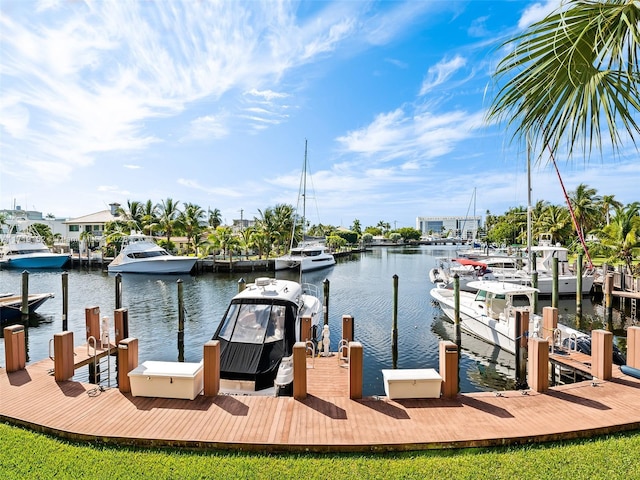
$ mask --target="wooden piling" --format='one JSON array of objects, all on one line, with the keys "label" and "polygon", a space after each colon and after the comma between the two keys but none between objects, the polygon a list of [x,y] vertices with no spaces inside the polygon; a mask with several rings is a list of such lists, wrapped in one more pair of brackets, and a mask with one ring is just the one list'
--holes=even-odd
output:
[{"label": "wooden piling", "polygon": [[5,366],[7,373],[15,372],[24,369],[26,365],[26,353],[25,330],[24,326],[16,324],[11,326],[5,327],[3,330],[5,350]]},{"label": "wooden piling", "polygon": [[120,393],[127,393],[131,392],[131,387],[128,373],[138,367],[138,339],[129,337],[119,342],[118,347],[118,362],[119,366],[118,371],[118,385]]},{"label": "wooden piling", "polygon": [[593,376],[601,380],[610,380],[612,376],[613,344],[613,333],[608,331],[599,329],[591,332],[592,338],[591,342],[592,372]]},{"label": "wooden piling", "polygon": [[305,342],[311,340],[313,336],[312,331],[312,318],[309,316],[304,316],[301,320],[300,330],[301,328],[300,337],[300,341]]},{"label": "wooden piling", "polygon": [[439,373],[443,380],[441,389],[442,397],[447,398],[455,398],[459,391],[458,353],[458,347],[454,342],[448,341],[439,341]]},{"label": "wooden piling", "polygon": [[559,283],[558,272],[558,258],[553,256],[552,261],[552,307],[558,308],[559,304],[559,288],[558,281]]},{"label": "wooden piling", "polygon": [[553,341],[553,333],[557,327],[558,321],[558,309],[555,307],[548,307],[543,307],[543,320],[542,331],[543,329],[542,338],[545,339],[550,337]]},{"label": "wooden piling", "polygon": [[349,342],[349,398],[353,400],[362,398],[363,388],[363,348],[361,342]]},{"label": "wooden piling", "polygon": [[516,389],[527,389],[527,377],[526,373],[527,361],[526,362],[527,354],[527,342],[529,323],[529,312],[527,311],[518,309],[515,313],[515,355],[516,377]]},{"label": "wooden piling", "polygon": [[124,308],[121,308],[114,310],[114,320],[115,342],[117,346],[121,341],[129,336],[129,330],[128,313],[128,309]]},{"label": "wooden piling", "polygon": [[100,338],[100,308],[96,306],[85,308],[86,339],[88,341],[91,336],[96,340],[96,345]]},{"label": "wooden piling", "polygon": [[178,349],[178,362],[184,362],[184,319],[185,321],[184,311],[183,281],[179,279],[177,280],[178,292],[178,331],[177,335]]},{"label": "wooden piling", "polygon": [[297,400],[304,400],[307,396],[307,384],[306,347],[304,342],[295,342],[293,349],[293,371],[294,375],[293,386],[293,397]]},{"label": "wooden piling", "polygon": [[119,309],[122,308],[122,276],[119,272],[115,276],[115,309]]},{"label": "wooden piling", "polygon": [[627,330],[627,359],[626,364],[630,367],[640,369],[640,326],[630,326]]},{"label": "wooden piling", "polygon": [[21,319],[24,324],[28,326],[29,312],[29,303],[28,299],[29,293],[29,272],[25,270],[22,273],[22,292],[21,315]]},{"label": "wooden piling", "polygon": [[578,254],[576,262],[576,325],[580,325],[582,317],[582,290],[583,284],[582,280],[583,272],[583,261],[582,254]]},{"label": "wooden piling", "polygon": [[68,297],[69,293],[68,288],[68,272],[63,272],[61,277],[62,287],[62,330],[67,332],[68,328]]},{"label": "wooden piling", "polygon": [[54,377],[56,382],[66,381],[72,378],[74,374],[74,347],[73,330],[60,333],[56,333],[53,338],[54,342]]},{"label": "wooden piling", "polygon": [[547,391],[549,387],[549,342],[545,338],[533,337],[528,339],[528,383],[531,390],[539,393]]},{"label": "wooden piling", "polygon": [[350,315],[342,315],[342,339],[348,342],[354,341],[354,318]]},{"label": "wooden piling", "polygon": [[219,340],[210,340],[204,344],[203,365],[204,373],[204,396],[214,396],[218,395],[220,388],[220,344]]},{"label": "wooden piling", "polygon": [[614,281],[614,277],[613,273],[608,273],[605,278],[603,287],[604,291],[605,301],[605,315],[607,323],[611,323],[613,312],[613,301]]},{"label": "wooden piling", "polygon": [[327,278],[323,281],[324,297],[324,306],[323,310],[324,316],[324,325],[328,325],[329,323],[329,304],[330,286],[330,282]]},{"label": "wooden piling", "polygon": [[392,368],[397,369],[398,349],[398,282],[399,279],[397,274],[393,274],[393,297],[392,338]]}]

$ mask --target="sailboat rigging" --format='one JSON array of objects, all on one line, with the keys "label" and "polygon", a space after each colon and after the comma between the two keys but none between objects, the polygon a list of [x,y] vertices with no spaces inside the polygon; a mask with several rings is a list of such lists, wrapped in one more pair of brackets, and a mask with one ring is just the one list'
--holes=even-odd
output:
[{"label": "sailboat rigging", "polygon": [[307,141],[305,138],[305,151],[299,191],[297,209],[302,200],[302,240],[295,247],[295,234],[297,222],[294,222],[291,238],[289,253],[275,259],[275,270],[281,270],[299,268],[301,273],[306,271],[317,270],[323,268],[329,267],[335,264],[335,259],[326,246],[319,241],[307,241],[306,234],[306,188],[308,164],[307,151]]}]

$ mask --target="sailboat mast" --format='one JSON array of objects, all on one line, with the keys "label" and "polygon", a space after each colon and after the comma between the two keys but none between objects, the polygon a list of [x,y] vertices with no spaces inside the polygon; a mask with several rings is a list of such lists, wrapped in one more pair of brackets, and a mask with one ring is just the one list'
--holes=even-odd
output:
[{"label": "sailboat mast", "polygon": [[303,221],[303,232],[302,241],[304,242],[305,238],[306,228],[306,188],[307,166],[307,139],[305,139],[305,150],[304,157],[303,174],[303,190],[302,194],[303,206],[302,223]]}]

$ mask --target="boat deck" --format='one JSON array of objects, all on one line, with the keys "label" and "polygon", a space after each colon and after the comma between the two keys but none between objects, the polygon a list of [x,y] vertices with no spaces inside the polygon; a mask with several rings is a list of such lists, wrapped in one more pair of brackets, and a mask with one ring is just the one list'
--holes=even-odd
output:
[{"label": "boat deck", "polygon": [[48,359],[29,365],[23,370],[11,374],[0,368],[0,420],[74,440],[130,445],[181,447],[200,449],[234,449],[266,452],[339,452],[396,451],[507,445],[578,438],[640,428],[640,380],[622,374],[619,368],[614,367],[614,377],[611,381],[585,382],[554,387],[545,393],[511,391],[461,394],[454,399],[390,400],[385,397],[370,397],[355,401],[348,398],[348,370],[334,357],[314,358],[314,368],[308,368],[308,396],[303,402],[288,397],[236,396],[197,397],[194,401],[188,400],[134,397],[115,388],[99,389],[96,385],[74,381],[56,382],[51,374],[53,362]]}]

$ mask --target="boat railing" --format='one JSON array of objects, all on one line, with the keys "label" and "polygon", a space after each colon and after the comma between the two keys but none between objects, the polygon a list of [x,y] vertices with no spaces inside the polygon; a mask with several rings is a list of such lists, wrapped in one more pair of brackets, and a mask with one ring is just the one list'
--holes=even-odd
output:
[{"label": "boat railing", "polygon": [[303,293],[307,294],[320,298],[319,293],[319,289],[317,285],[309,283],[302,283],[301,285]]}]

